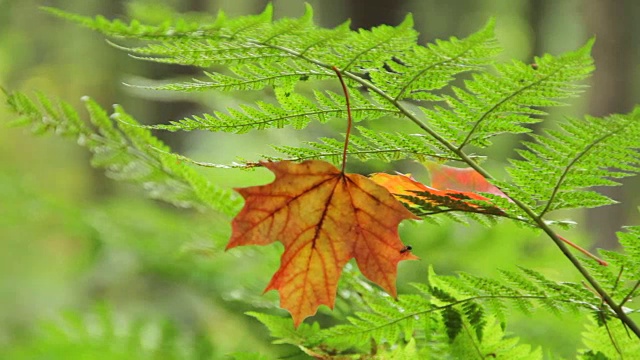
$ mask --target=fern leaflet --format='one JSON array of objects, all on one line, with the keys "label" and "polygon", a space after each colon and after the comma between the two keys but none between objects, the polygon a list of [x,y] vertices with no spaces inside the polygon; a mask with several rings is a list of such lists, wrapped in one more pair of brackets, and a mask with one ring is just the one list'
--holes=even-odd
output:
[{"label": "fern leaflet", "polygon": [[637,140],[640,136],[640,108],[636,108],[633,112],[627,115],[614,115],[604,118],[587,117],[583,120],[569,119],[560,124],[562,130],[547,130],[544,135],[531,135],[535,142],[526,142],[527,149],[517,151],[523,160],[511,160],[512,165],[508,170],[515,186],[519,188],[518,197],[527,202],[540,217],[551,211],[565,208],[586,207],[593,207],[611,204],[612,200],[594,191],[583,189],[594,186],[609,186],[618,184],[608,178],[619,178],[631,175],[640,171],[640,156],[637,151],[640,147]]}]

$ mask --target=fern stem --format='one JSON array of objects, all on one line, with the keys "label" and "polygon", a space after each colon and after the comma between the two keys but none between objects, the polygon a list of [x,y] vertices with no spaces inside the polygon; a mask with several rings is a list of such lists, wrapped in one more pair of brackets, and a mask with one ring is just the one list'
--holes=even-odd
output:
[{"label": "fern stem", "polygon": [[621,301],[619,306],[621,307],[625,306],[623,305],[630,300],[635,292],[640,286],[640,280],[638,280],[631,291],[625,296],[625,298]]},{"label": "fern stem", "polygon": [[347,113],[347,117],[348,123],[345,138],[343,151],[342,156],[342,166],[341,170],[343,174],[345,171],[347,157],[347,153],[350,135],[352,127],[352,116],[351,112],[350,99],[347,87],[343,79],[342,75],[340,71],[337,67],[333,66],[331,67],[337,75],[339,79],[345,96]]}]

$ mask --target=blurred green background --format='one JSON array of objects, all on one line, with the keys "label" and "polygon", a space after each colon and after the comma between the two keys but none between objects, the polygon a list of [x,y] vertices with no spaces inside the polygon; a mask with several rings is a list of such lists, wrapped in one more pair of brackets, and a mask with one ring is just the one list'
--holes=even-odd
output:
[{"label": "blurred green background", "polygon": [[[229,220],[214,213],[174,208],[146,198],[138,187],[114,182],[88,165],[89,155],[74,143],[55,137],[36,137],[23,130],[4,126],[13,117],[0,106],[0,358],[7,359],[221,358],[233,351],[259,351],[270,357],[287,356],[293,350],[272,345],[264,327],[242,313],[249,310],[284,312],[277,309],[277,294],[260,295],[279,262],[280,245],[222,252],[229,234]],[[118,102],[143,123],[159,123],[270,96],[265,93],[174,95],[146,93],[125,88],[121,83],[135,77],[159,79],[197,75],[197,69],[138,62],[105,43],[101,36],[45,14],[38,6],[52,6],[83,14],[122,18],[135,17],[151,22],[161,20],[172,9],[181,12],[203,11],[213,14],[220,8],[232,16],[260,12],[267,3],[255,0],[166,0],[162,1],[72,0],[64,1],[0,0],[0,84],[9,90],[38,91],[64,99],[80,107],[80,96],[89,95],[106,107]],[[563,108],[553,109],[548,125],[563,116],[599,115],[628,112],[640,97],[640,14],[640,2],[633,0],[492,0],[397,0],[311,0],[319,24],[331,27],[351,18],[353,28],[399,23],[408,11],[413,13],[422,43],[451,36],[463,37],[480,28],[491,16],[497,18],[497,35],[504,49],[501,60],[517,59],[533,63],[533,56],[574,50],[596,35],[594,53],[597,69],[586,95]],[[579,277],[548,238],[505,222],[491,229],[445,222],[441,224],[407,224],[401,229],[404,240],[422,260],[400,265],[399,292],[409,291],[408,282],[424,280],[429,263],[442,275],[462,270],[487,276],[519,265],[534,268],[556,279],[574,281]],[[158,134],[176,150],[202,161],[225,163],[240,157],[253,160],[270,151],[267,144],[295,145],[302,141],[343,131],[344,121],[338,119],[322,127],[316,124],[303,133],[286,130],[254,132],[243,135],[199,133],[189,134]],[[565,212],[556,216],[578,220],[580,226],[564,235],[586,246],[616,249],[615,233],[622,225],[639,224],[640,182],[630,178],[623,186],[605,191],[623,204],[587,212]],[[532,345],[542,346],[547,357],[574,357],[584,325],[575,316],[553,317],[542,311],[527,319],[515,313],[507,329]],[[217,183],[229,187],[263,183],[270,179],[266,171],[201,170]],[[487,154],[494,159],[486,165],[497,174],[503,174],[504,160],[513,155],[520,137],[502,138]],[[427,177],[420,165],[410,162],[353,164],[350,170],[360,172],[396,170]],[[275,17],[300,16],[305,8],[302,0],[274,0]],[[391,128],[384,120],[364,125],[377,129]],[[392,124],[395,130],[417,131],[408,124]],[[325,310],[315,320],[329,321]]]}]

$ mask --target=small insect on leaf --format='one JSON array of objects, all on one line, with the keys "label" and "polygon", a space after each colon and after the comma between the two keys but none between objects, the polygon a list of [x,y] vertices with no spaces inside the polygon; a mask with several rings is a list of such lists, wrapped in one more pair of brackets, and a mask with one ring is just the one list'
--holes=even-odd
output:
[{"label": "small insect on leaf", "polygon": [[403,247],[400,251],[400,253],[404,253],[408,252],[412,250],[412,246],[411,245],[407,245]]}]

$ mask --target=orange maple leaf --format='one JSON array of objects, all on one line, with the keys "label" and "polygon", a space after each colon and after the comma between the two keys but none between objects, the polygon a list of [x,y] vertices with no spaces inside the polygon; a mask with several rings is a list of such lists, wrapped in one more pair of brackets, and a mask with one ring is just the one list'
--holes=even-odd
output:
[{"label": "orange maple leaf", "polygon": [[[444,208],[460,211],[475,212],[501,216],[506,216],[503,210],[491,204],[491,200],[475,192],[489,193],[500,196],[512,201],[506,194],[490,183],[478,172],[472,168],[457,168],[431,162],[425,164],[431,174],[431,186],[420,183],[408,174],[401,174],[393,175],[382,173],[371,174],[371,180],[384,187],[401,201],[411,207],[416,205],[409,196],[430,204],[435,209],[434,213],[440,212]],[[608,263],[571,241],[557,234],[560,240],[587,256],[597,261],[600,265],[607,266]],[[467,202],[467,200],[481,200],[487,202],[487,206]]]},{"label": "orange maple leaf", "polygon": [[460,168],[448,166],[433,162],[428,162],[424,164],[430,172],[431,182],[431,187],[443,190],[454,190],[464,192],[482,192],[494,194],[509,199],[504,193],[495,186],[488,182],[482,175],[472,168]]},{"label": "orange maple leaf", "polygon": [[498,208],[489,204],[485,206],[473,203],[469,203],[468,200],[480,200],[488,202],[488,198],[470,191],[448,190],[443,190],[428,186],[415,180],[410,174],[400,174],[392,175],[384,173],[376,173],[371,175],[370,179],[376,183],[384,187],[401,201],[411,207],[415,205],[408,196],[428,203],[435,208],[440,207],[461,211],[485,213],[497,215],[505,214]]},{"label": "orange maple leaf", "polygon": [[291,313],[296,327],[307,317],[315,314],[319,306],[323,304],[333,309],[339,277],[344,266],[351,258],[355,258],[359,268],[366,277],[396,298],[396,278],[398,261],[418,258],[406,250],[399,237],[397,227],[403,219],[420,219],[409,211],[384,188],[362,175],[344,173],[331,164],[320,160],[309,160],[301,163],[286,161],[260,163],[275,174],[275,180],[269,184],[236,189],[245,199],[245,206],[232,222],[232,234],[227,249],[243,245],[265,245],[277,241],[283,242],[285,248],[280,267],[264,291],[277,290],[280,295],[281,306]]}]

